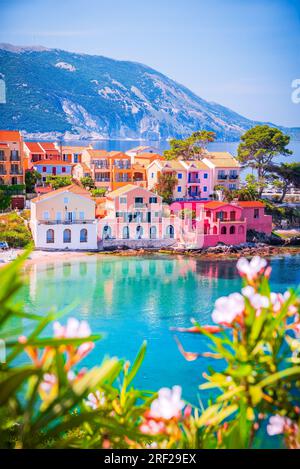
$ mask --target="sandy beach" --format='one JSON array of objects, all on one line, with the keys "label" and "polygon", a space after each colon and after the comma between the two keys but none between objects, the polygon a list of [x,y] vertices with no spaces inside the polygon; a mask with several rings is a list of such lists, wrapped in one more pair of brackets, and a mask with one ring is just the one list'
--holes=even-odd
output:
[{"label": "sandy beach", "polygon": [[[180,256],[197,257],[203,260],[210,260],[214,259],[219,260],[232,260],[243,256],[248,257],[252,257],[256,255],[263,257],[272,257],[286,255],[296,255],[300,254],[300,247],[282,246],[269,246],[265,245],[259,247],[244,249],[237,252],[202,252],[198,250],[169,250],[165,249],[159,250],[148,250],[144,249],[134,250],[124,250],[104,252],[70,251],[48,251],[36,250],[32,251],[25,262],[25,266],[29,266],[38,263],[44,263],[66,261],[96,256],[99,257],[113,256],[128,257],[132,256],[155,255]],[[22,249],[11,249],[7,251],[0,251],[0,267],[12,261],[25,251]]]}]

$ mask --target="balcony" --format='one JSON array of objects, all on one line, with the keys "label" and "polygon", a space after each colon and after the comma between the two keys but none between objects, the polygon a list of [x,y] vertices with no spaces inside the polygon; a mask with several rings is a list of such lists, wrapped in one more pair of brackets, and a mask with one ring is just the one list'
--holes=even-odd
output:
[{"label": "balcony", "polygon": [[6,169],[2,168],[0,168],[0,175],[6,175],[7,173]]},{"label": "balcony", "polygon": [[11,152],[10,159],[10,161],[20,161],[20,155],[17,153],[15,153]]},{"label": "balcony", "polygon": [[110,178],[95,178],[95,182],[110,182]]},{"label": "balcony", "polygon": [[10,174],[13,175],[22,175],[23,173],[21,169],[10,169]]},{"label": "balcony", "polygon": [[228,175],[222,174],[218,174],[218,177],[217,175],[218,180],[227,180],[228,179]]},{"label": "balcony", "polygon": [[96,222],[96,220],[38,220],[38,224],[47,225],[61,225],[88,224],[92,224]]},{"label": "balcony", "polygon": [[94,163],[95,169],[96,170],[102,169],[103,170],[108,170],[109,172],[109,165],[107,164],[96,163],[98,162]]},{"label": "balcony", "polygon": [[129,163],[127,164],[116,164],[112,165],[115,167],[113,168],[124,170],[130,170],[131,168],[131,164]]},{"label": "balcony", "polygon": [[135,203],[134,206],[134,208],[146,208],[148,206],[147,203]]},{"label": "balcony", "polygon": [[230,174],[229,177],[230,180],[237,180],[239,177],[239,175],[237,174]]}]

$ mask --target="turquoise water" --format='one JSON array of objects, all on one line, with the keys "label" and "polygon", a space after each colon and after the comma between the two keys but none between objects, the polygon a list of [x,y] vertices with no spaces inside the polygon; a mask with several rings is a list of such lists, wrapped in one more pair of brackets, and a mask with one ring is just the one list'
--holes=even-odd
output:
[{"label": "turquoise water", "polygon": [[[205,401],[208,396],[199,392],[198,385],[203,381],[202,374],[210,364],[216,366],[216,360],[200,359],[194,362],[186,362],[178,351],[173,335],[169,328],[173,326],[189,326],[191,317],[197,318],[202,324],[211,323],[210,317],[213,303],[218,297],[239,290],[241,282],[237,274],[234,261],[207,261],[181,257],[171,258],[166,256],[144,257],[119,257],[91,255],[65,262],[54,262],[35,264],[27,268],[25,275],[27,282],[19,296],[23,300],[28,311],[40,314],[45,313],[53,306],[59,310],[75,302],[74,310],[71,315],[88,321],[94,333],[105,333],[104,339],[98,343],[93,352],[82,362],[82,366],[92,366],[100,363],[104,355],[123,357],[132,360],[144,339],[148,342],[147,354],[139,374],[136,379],[136,384],[142,388],[156,390],[163,386],[179,384],[183,387],[184,399],[197,403],[197,394]],[[300,284],[300,255],[273,259],[271,263],[273,268],[271,280],[273,291],[283,291],[289,286],[296,286]],[[206,339],[198,335],[182,334],[180,337],[185,349],[189,351],[207,351]]]}]

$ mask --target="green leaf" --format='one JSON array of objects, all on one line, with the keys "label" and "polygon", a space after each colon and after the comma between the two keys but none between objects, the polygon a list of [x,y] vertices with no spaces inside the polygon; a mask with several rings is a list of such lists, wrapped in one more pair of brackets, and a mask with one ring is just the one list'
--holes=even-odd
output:
[{"label": "green leaf", "polygon": [[19,370],[17,368],[16,371],[11,371],[6,374],[8,375],[5,379],[1,380],[0,387],[0,405],[4,405],[9,399],[9,398],[13,397],[15,393],[25,380],[34,375],[40,375],[42,371],[33,367],[24,367]]},{"label": "green leaf", "polygon": [[147,343],[148,342],[144,341],[137,355],[133,364],[130,369],[129,373],[127,374],[126,379],[127,386],[129,385],[136,375],[144,359],[146,351]]},{"label": "green leaf", "polygon": [[258,383],[258,387],[262,388],[271,384],[272,384],[281,379],[289,377],[296,375],[296,376],[300,376],[300,366],[297,366],[289,368],[275,373],[267,377]]}]

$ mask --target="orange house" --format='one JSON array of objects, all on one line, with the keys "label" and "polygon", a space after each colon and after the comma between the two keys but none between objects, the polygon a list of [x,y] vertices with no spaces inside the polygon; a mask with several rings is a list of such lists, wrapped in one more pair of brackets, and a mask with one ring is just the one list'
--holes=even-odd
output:
[{"label": "orange house", "polygon": [[138,163],[134,164],[131,163],[131,157],[119,151],[113,151],[109,152],[102,150],[86,149],[82,154],[82,163],[84,163],[91,169],[91,175],[95,182],[96,187],[104,187],[111,191],[120,188],[129,183],[133,183],[146,188],[147,183],[146,174],[146,169]]},{"label": "orange house", "polygon": [[23,163],[24,159],[23,154],[23,144],[22,137],[19,131],[0,130],[0,184],[11,185],[20,184],[24,184],[24,172]]}]

